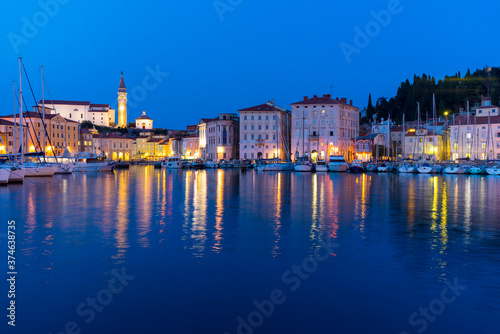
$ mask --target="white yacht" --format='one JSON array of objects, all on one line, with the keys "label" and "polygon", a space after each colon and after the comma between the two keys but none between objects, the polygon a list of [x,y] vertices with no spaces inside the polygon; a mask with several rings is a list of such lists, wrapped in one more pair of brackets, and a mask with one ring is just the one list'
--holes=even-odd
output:
[{"label": "white yacht", "polygon": [[419,173],[424,174],[438,174],[442,172],[443,171],[443,167],[437,164],[431,163],[423,163],[422,165],[417,168]]},{"label": "white yacht", "polygon": [[115,161],[108,161],[105,156],[97,156],[91,155],[87,157],[78,157],[78,158],[73,170],[75,172],[96,172],[94,171],[103,172],[107,172],[112,171],[115,167]]},{"label": "white yacht", "polygon": [[470,167],[469,165],[465,165],[454,164],[450,165],[443,170],[443,173],[448,174],[468,174],[469,172]]},{"label": "white yacht", "polygon": [[206,161],[205,163],[205,167],[211,169],[215,169],[219,167],[217,162],[215,161]]},{"label": "white yacht", "polygon": [[398,168],[398,172],[403,173],[418,173],[418,168],[417,166],[410,163],[405,163]]},{"label": "white yacht", "polygon": [[349,166],[345,160],[344,156],[340,155],[336,156],[330,156],[329,158],[329,162],[327,166],[329,171],[332,172],[346,172]]},{"label": "white yacht", "polygon": [[395,169],[393,165],[388,163],[382,163],[381,165],[377,167],[378,171],[381,172],[394,172]]},{"label": "white yacht", "polygon": [[171,169],[182,169],[183,165],[181,158],[177,157],[171,157],[169,158],[168,158],[161,163],[162,168]]},{"label": "white yacht", "polygon": [[294,165],[294,171],[299,172],[311,172],[313,167],[312,163],[309,161],[308,157],[302,157],[298,159],[298,160]]},{"label": "white yacht", "polygon": [[23,166],[25,174],[24,176],[27,177],[50,177],[54,175],[58,168],[58,166],[56,165],[47,164],[43,163],[25,163]]},{"label": "white yacht", "polygon": [[488,175],[493,175],[497,176],[500,175],[500,165],[493,165],[495,166],[488,167],[485,169]]},{"label": "white yacht", "polygon": [[317,161],[314,167],[315,172],[328,172],[328,168],[326,162],[324,161]]}]

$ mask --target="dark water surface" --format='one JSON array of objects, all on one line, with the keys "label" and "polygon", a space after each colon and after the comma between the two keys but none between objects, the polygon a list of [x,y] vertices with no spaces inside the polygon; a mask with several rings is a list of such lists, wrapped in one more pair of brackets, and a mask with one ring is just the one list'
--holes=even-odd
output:
[{"label": "dark water surface", "polygon": [[167,171],[138,166],[111,174],[84,173],[38,180],[27,179],[24,185],[10,185],[0,188],[2,226],[0,242],[6,269],[7,220],[16,220],[17,231],[16,328],[6,326],[7,286],[4,278],[1,284],[1,333],[380,333],[500,333],[500,178],[457,175],[318,174],[266,173],[215,170],[209,171]]}]

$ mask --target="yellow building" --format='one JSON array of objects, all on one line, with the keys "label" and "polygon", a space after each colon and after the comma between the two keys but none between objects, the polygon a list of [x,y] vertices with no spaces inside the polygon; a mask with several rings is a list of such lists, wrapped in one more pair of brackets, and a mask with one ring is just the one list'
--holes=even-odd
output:
[{"label": "yellow building", "polygon": [[[0,146],[0,154],[14,154],[19,152],[21,144],[20,127],[20,122],[15,123],[4,119],[0,119],[0,139],[1,137]],[[24,151],[27,152],[28,137],[28,132],[26,127],[23,128],[24,147]],[[14,125],[17,126],[16,130]]]},{"label": "yellow building", "polygon": [[132,154],[132,145],[133,139],[115,134],[111,134],[99,134],[93,135],[94,145],[96,149],[96,153],[99,155],[106,155],[107,158],[116,161],[127,161],[131,160]]},{"label": "yellow building", "polygon": [[117,126],[120,127],[127,127],[127,90],[125,86],[123,74],[123,70],[121,73],[121,77],[118,94],[118,122]]},{"label": "yellow building", "polygon": [[[61,156],[67,148],[71,155],[75,155],[79,149],[78,145],[79,141],[78,131],[79,123],[64,118],[60,115],[56,114],[45,114],[45,123],[46,133],[44,129],[42,117],[39,112],[25,112],[23,115],[23,124],[27,127],[29,144],[28,148],[28,152],[36,152],[45,151],[46,156],[53,156],[51,155]],[[2,118],[11,122],[14,122],[14,115],[2,116]],[[42,107],[34,107],[35,111],[37,109],[41,111]],[[42,148],[45,141],[45,149]],[[46,134],[44,139],[45,132]]]}]

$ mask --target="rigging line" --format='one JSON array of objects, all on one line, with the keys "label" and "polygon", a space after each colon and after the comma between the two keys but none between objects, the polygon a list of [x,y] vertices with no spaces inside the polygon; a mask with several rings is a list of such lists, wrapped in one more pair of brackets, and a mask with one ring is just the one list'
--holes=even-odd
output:
[{"label": "rigging line", "polygon": [[[36,133],[34,127],[34,125],[31,119],[30,113],[28,111],[24,112],[23,113],[23,117],[25,112],[26,114],[30,120],[30,124],[32,125],[33,129],[33,134],[37,140],[38,145],[40,148],[40,143],[38,138],[36,137]],[[33,139],[29,126],[25,126],[27,127],[28,134],[30,138],[32,143],[36,142]],[[16,98],[19,105],[20,105],[19,97],[20,96],[16,95]],[[23,100],[26,110],[27,110],[27,108],[25,100]],[[37,154],[38,161],[41,162],[40,158]],[[24,124],[21,124],[21,121],[20,124],[20,126],[24,126]],[[22,141],[24,141],[24,138],[21,138]]]},{"label": "rigging line", "polygon": [[[34,99],[34,102],[37,107],[38,114],[40,115],[40,119],[41,119],[44,130],[44,136],[46,135],[47,138],[49,142],[50,147],[52,151],[52,153],[55,158],[56,163],[58,163],[56,155],[54,151],[54,147],[52,144],[50,137],[48,134],[45,122],[41,116],[40,109],[37,102],[26,70],[24,63],[22,63],[26,79],[27,79],[32,95]],[[45,148],[43,148],[44,156],[44,161],[45,159]],[[45,110],[42,111],[45,113]],[[30,120],[31,122],[31,117]]]}]

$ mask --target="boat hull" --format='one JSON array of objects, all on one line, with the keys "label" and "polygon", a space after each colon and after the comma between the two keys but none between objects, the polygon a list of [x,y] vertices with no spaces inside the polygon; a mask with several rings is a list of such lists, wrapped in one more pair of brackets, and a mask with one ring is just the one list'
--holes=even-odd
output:
[{"label": "boat hull", "polygon": [[311,172],[312,170],[312,165],[306,164],[296,164],[294,167],[294,171],[299,172]]},{"label": "boat hull", "polygon": [[500,167],[495,167],[491,168],[486,168],[486,171],[488,175],[492,175],[496,176],[500,175]]},{"label": "boat hull", "polygon": [[404,167],[399,167],[398,170],[399,173],[418,173],[418,171],[417,167],[409,166],[402,166]]},{"label": "boat hull", "polygon": [[315,168],[315,172],[328,172],[328,169],[326,165],[316,165]]},{"label": "boat hull", "polygon": [[364,172],[363,168],[359,166],[353,166],[349,167],[349,172],[352,173],[360,173]]},{"label": "boat hull", "polygon": [[11,173],[11,169],[9,168],[0,168],[0,185],[4,185],[8,184],[10,175]]},{"label": "boat hull", "polygon": [[24,168],[14,168],[16,169],[12,169],[9,178],[9,183],[21,183],[24,181],[25,173]]},{"label": "boat hull", "polygon": [[343,164],[331,163],[329,164],[328,165],[328,170],[331,172],[346,172],[348,168],[348,166],[347,164]]},{"label": "boat hull", "polygon": [[59,167],[55,165],[53,166],[25,166],[24,169],[25,173],[25,177],[52,177],[56,172],[58,168]]}]

